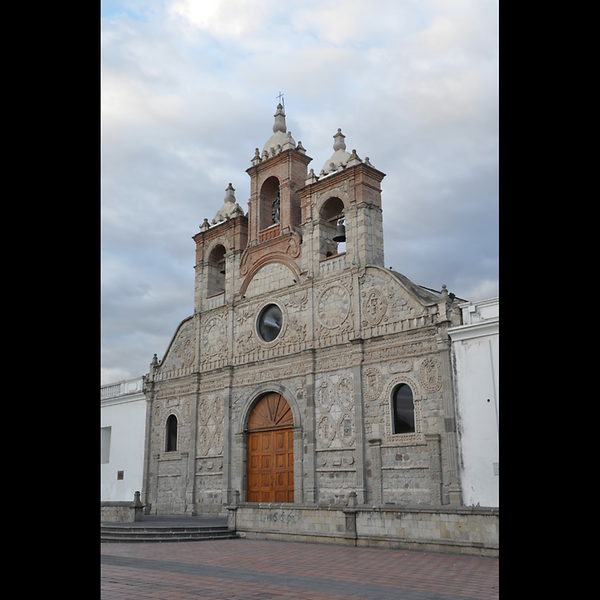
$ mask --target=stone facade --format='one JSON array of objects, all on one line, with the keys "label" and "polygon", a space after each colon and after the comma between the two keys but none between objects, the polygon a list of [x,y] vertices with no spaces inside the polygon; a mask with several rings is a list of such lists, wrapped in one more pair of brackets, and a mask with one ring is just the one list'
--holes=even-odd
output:
[{"label": "stone facade", "polygon": [[[145,382],[147,410],[147,448],[142,502],[152,514],[224,514],[236,491],[245,504],[248,485],[248,420],[255,404],[266,393],[277,392],[287,401],[293,415],[293,502],[305,505],[345,503],[353,491],[359,505],[461,505],[449,329],[462,324],[458,303],[446,289],[433,293],[384,266],[381,185],[384,174],[354,152],[346,152],[341,130],[334,137],[334,154],[317,177],[308,166],[312,160],[286,130],[281,104],[276,114],[273,138],[278,144],[257,150],[248,170],[251,193],[246,216],[240,212],[230,183],[219,221],[210,226],[207,218],[193,239],[196,245],[195,313],[180,323],[160,363],[155,355]],[[400,385],[408,385],[412,394],[414,423],[410,432],[395,432],[393,395]],[[279,316],[275,338],[261,333],[261,317],[268,308]],[[168,422],[172,414],[177,419],[176,448],[167,446]],[[345,252],[341,252],[336,238],[342,218],[345,229]]]}]

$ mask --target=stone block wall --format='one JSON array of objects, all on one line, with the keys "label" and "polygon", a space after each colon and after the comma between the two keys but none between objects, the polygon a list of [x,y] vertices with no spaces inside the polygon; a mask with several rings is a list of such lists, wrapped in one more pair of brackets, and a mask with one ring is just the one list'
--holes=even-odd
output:
[{"label": "stone block wall", "polygon": [[344,538],[346,531],[346,522],[342,504],[336,507],[320,507],[312,505],[268,504],[255,504],[249,503],[233,509],[229,506],[230,512],[235,511],[234,527],[231,517],[229,527],[236,530],[243,537],[254,539],[264,539],[289,540],[309,542],[314,541],[336,543],[347,543],[354,546],[354,534]]},{"label": "stone block wall", "polygon": [[134,493],[134,498],[133,502],[129,501],[101,501],[101,513],[100,518],[101,522],[108,523],[122,522],[123,523],[128,522],[141,521],[143,518],[143,505],[140,500],[140,491]]},{"label": "stone block wall", "polygon": [[229,506],[229,528],[234,529],[243,537],[254,539],[268,539],[342,544],[349,545],[406,549],[419,551],[453,553],[469,555],[499,557],[499,508],[442,506],[438,507],[358,506],[354,507],[340,504],[325,506],[247,503]]}]

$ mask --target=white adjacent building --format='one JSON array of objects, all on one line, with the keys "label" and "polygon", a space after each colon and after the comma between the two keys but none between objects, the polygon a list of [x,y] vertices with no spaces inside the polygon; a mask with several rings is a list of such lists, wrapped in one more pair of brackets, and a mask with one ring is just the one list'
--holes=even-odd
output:
[{"label": "white adjacent building", "polygon": [[459,468],[463,504],[498,507],[499,501],[499,297],[475,302],[467,302],[460,304],[463,325],[449,329],[452,345],[459,453]]},{"label": "white adjacent building", "polygon": [[143,479],[146,413],[146,400],[143,390],[143,377],[136,378],[102,386],[101,395],[101,501],[133,501],[135,491],[143,490]]}]

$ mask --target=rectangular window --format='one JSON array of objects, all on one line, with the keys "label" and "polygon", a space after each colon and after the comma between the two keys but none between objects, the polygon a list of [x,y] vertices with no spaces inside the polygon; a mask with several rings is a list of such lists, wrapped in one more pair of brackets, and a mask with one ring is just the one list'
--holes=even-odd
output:
[{"label": "rectangular window", "polygon": [[111,430],[111,427],[102,427],[101,430],[101,464],[105,464],[109,463],[110,457]]}]

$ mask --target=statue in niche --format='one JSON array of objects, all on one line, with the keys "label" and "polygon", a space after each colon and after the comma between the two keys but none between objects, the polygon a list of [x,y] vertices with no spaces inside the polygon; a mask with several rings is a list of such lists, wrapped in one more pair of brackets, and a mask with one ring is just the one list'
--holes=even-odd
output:
[{"label": "statue in niche", "polygon": [[272,204],[272,219],[273,223],[280,223],[280,191],[278,188],[274,200]]}]

